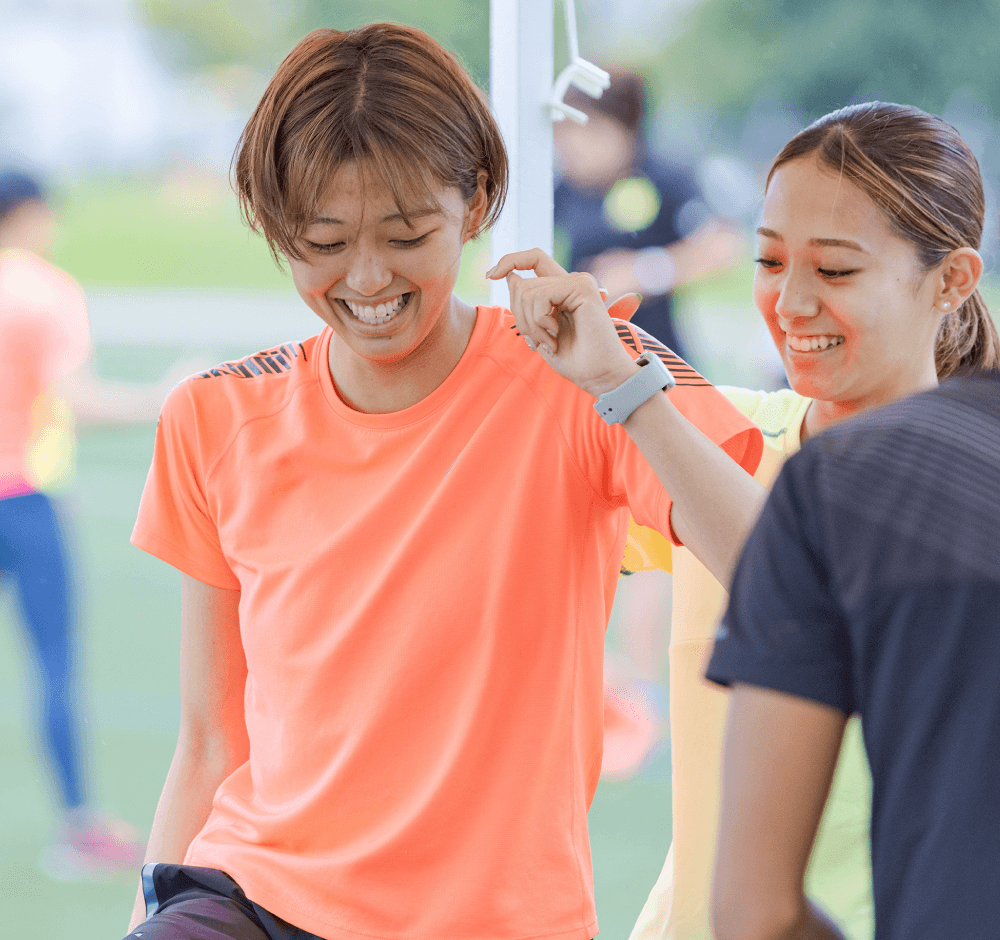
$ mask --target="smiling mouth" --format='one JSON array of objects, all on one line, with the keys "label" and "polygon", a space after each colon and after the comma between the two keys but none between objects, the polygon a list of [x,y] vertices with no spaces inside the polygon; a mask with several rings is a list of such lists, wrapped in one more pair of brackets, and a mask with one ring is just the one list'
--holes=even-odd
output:
[{"label": "smiling mouth", "polygon": [[799,337],[786,335],[786,344],[792,351],[805,353],[812,352],[821,352],[838,346],[844,343],[845,337],[838,335],[825,335],[803,336]]},{"label": "smiling mouth", "polygon": [[395,318],[408,303],[414,292],[407,292],[388,302],[379,304],[374,306],[356,303],[345,299],[339,299],[340,304],[355,318],[368,325],[376,325],[385,323]]}]

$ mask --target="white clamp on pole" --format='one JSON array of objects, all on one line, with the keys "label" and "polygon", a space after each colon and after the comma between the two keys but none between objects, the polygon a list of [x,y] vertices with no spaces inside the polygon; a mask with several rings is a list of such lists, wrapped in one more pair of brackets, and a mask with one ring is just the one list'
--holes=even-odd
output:
[{"label": "white clamp on pole", "polygon": [[581,58],[579,54],[575,8],[575,0],[563,0],[570,63],[560,72],[555,81],[549,103],[550,114],[553,121],[560,121],[568,117],[580,124],[586,124],[588,119],[585,113],[565,103],[563,99],[570,86],[575,86],[594,99],[600,98],[611,82],[609,74],[592,63]]}]

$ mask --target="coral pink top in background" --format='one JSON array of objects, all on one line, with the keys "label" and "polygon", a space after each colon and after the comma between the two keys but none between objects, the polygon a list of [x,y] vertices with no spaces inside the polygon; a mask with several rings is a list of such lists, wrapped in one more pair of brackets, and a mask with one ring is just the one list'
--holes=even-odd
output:
[{"label": "coral pink top in background", "polygon": [[33,426],[32,409],[41,394],[51,389],[57,380],[84,363],[90,348],[90,336],[85,297],[80,287],[71,276],[42,258],[25,251],[0,252],[0,499],[32,491],[27,479],[27,453]]}]

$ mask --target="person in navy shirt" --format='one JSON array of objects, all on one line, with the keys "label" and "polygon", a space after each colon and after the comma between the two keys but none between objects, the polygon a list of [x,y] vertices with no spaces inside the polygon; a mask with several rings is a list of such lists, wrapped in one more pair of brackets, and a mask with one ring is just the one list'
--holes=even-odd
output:
[{"label": "person in navy shirt", "polygon": [[984,940],[1000,935],[997,859],[1000,855],[1000,558],[1000,372],[961,378],[833,428],[812,440],[785,465],[737,567],[728,608],[706,674],[710,680],[733,687],[723,762],[723,793],[713,909],[717,938],[837,938],[845,936],[803,895],[803,874],[831,781],[845,721],[859,713],[874,784],[871,838],[877,940]]}]

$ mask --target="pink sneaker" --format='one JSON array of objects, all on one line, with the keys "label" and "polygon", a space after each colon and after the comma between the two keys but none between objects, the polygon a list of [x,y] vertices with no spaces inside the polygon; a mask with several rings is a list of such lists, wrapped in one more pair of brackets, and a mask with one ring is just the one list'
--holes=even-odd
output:
[{"label": "pink sneaker", "polygon": [[60,838],[45,848],[40,859],[40,867],[49,877],[59,881],[105,881],[121,877],[136,878],[141,868],[145,845],[134,828],[119,818],[109,815],[77,810],[68,814],[61,828]]}]

